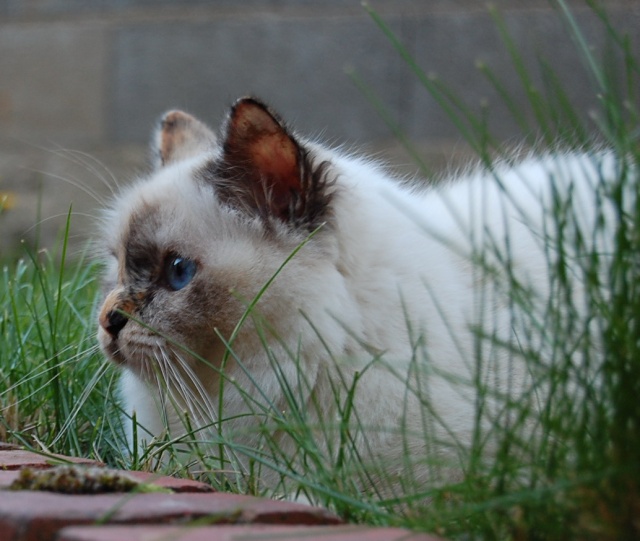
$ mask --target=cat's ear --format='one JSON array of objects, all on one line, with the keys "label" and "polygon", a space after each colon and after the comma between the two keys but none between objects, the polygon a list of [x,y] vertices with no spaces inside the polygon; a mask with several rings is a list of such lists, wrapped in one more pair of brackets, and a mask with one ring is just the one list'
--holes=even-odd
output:
[{"label": "cat's ear", "polygon": [[232,108],[227,121],[222,146],[222,159],[218,166],[218,174],[224,178],[228,195],[236,200],[231,202],[258,212],[263,216],[274,217],[286,222],[314,224],[328,205],[331,196],[328,192],[324,164],[314,170],[304,149],[289,132],[279,117],[264,104],[254,98],[244,98],[237,101]]},{"label": "cat's ear", "polygon": [[208,151],[212,151],[216,146],[216,136],[206,125],[191,115],[179,110],[174,110],[166,113],[161,117],[153,139],[153,150],[155,166],[160,167],[170,163],[186,159]]}]

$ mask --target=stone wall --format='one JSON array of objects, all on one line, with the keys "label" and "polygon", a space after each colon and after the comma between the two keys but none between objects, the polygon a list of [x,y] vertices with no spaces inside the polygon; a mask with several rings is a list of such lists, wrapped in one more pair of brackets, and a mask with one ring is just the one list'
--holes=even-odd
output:
[{"label": "stone wall", "polygon": [[[72,201],[77,235],[83,237],[89,229],[81,214],[91,214],[97,203],[88,191],[103,197],[116,180],[125,181],[144,168],[145,145],[155,120],[164,110],[179,106],[217,126],[226,108],[237,96],[252,93],[269,102],[303,133],[334,143],[345,143],[375,150],[385,149],[390,160],[407,171],[416,170],[407,156],[397,151],[391,130],[348,73],[352,71],[385,106],[388,116],[415,142],[430,163],[439,164],[442,156],[463,148],[458,130],[358,1],[264,0],[169,1],[165,0],[5,0],[0,6],[0,191],[14,193],[13,208],[0,215],[0,251],[24,236],[32,240],[38,230],[48,245],[61,224],[53,215],[66,214]],[[526,97],[490,12],[478,0],[381,0],[372,4],[426,74],[438,76],[475,111],[487,105],[490,129],[501,139],[516,141],[523,136],[499,95],[476,66],[482,61],[503,82],[517,109],[527,111]],[[595,106],[595,91],[560,15],[545,0],[505,0],[497,2],[509,33],[532,73],[535,84],[540,84],[537,55],[547,58],[568,88],[569,98],[585,113]],[[581,1],[568,1],[597,57],[606,49],[604,28]],[[638,51],[640,1],[607,1],[614,24],[632,32],[633,45]],[[41,227],[33,227],[40,206]]]}]

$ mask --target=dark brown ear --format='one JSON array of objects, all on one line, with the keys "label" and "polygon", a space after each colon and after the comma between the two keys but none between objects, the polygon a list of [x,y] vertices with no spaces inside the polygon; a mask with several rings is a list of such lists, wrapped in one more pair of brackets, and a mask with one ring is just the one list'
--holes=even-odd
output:
[{"label": "dark brown ear", "polygon": [[202,173],[214,182],[220,198],[232,206],[257,215],[269,222],[274,218],[295,226],[313,230],[327,219],[333,194],[334,181],[330,180],[331,164],[327,161],[317,163],[310,152],[291,135],[277,115],[256,98],[241,98],[231,109],[224,131],[221,157],[206,166]]},{"label": "dark brown ear", "polygon": [[226,134],[223,146],[223,161],[221,172],[236,188],[235,192],[244,196],[243,204],[284,220],[288,219],[303,191],[302,166],[302,150],[275,114],[264,104],[253,98],[242,98],[232,107],[226,126]]},{"label": "dark brown ear", "polygon": [[178,110],[166,112],[162,117],[159,127],[155,134],[154,141],[154,154],[157,167],[188,158],[207,151],[213,150],[216,145],[216,138],[213,132],[204,124],[191,115]]}]

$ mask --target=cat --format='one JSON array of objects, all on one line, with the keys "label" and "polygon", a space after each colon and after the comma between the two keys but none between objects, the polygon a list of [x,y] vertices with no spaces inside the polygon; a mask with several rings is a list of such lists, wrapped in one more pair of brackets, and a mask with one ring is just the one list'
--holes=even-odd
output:
[{"label": "cat", "polygon": [[[569,194],[583,231],[592,231],[597,250],[606,251],[604,235],[595,234],[598,179],[616,172],[611,156],[606,153],[553,153],[468,170],[428,186],[403,183],[372,161],[324,147],[293,132],[274,111],[256,98],[241,98],[231,108],[218,136],[195,117],[178,110],[165,113],[153,139],[154,170],[124,190],[105,212],[102,245],[105,256],[104,301],[99,312],[99,342],[106,356],[122,367],[121,389],[130,446],[143,446],[154,439],[177,438],[196,431],[195,445],[201,454],[225,455],[223,470],[245,474],[259,464],[259,485],[272,488],[282,481],[283,468],[302,484],[309,451],[286,427],[308,428],[327,464],[344,464],[347,456],[375,466],[365,473],[351,462],[358,490],[398,495],[409,477],[413,486],[426,487],[443,471],[459,476],[459,456],[477,432],[478,382],[488,387],[486,409],[499,418],[504,396],[530,401],[537,369],[522,361],[509,345],[520,344],[532,330],[531,322],[514,319],[514,290],[521,293],[527,306],[542,308],[555,287],[548,268],[558,261],[554,253],[558,194]],[[573,297],[580,303],[579,267],[566,252],[567,270],[577,276]],[[545,352],[544,321],[536,337],[529,336],[531,348]],[[502,287],[505,277],[513,288]]]}]

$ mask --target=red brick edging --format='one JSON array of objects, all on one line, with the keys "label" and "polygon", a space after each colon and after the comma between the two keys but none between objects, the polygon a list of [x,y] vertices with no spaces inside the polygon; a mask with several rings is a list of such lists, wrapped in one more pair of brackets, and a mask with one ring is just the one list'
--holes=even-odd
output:
[{"label": "red brick edging", "polygon": [[215,492],[207,484],[138,472],[123,472],[144,482],[172,489],[175,493],[118,493],[87,495],[73,495],[39,491],[15,491],[7,489],[23,468],[48,469],[60,461],[89,466],[104,466],[94,461],[58,456],[49,457],[0,443],[0,541],[143,541],[165,540],[196,541],[246,539],[277,539],[315,541],[438,541],[434,537],[393,528],[375,528],[344,525],[338,517],[325,509],[301,504],[226,493]]}]

